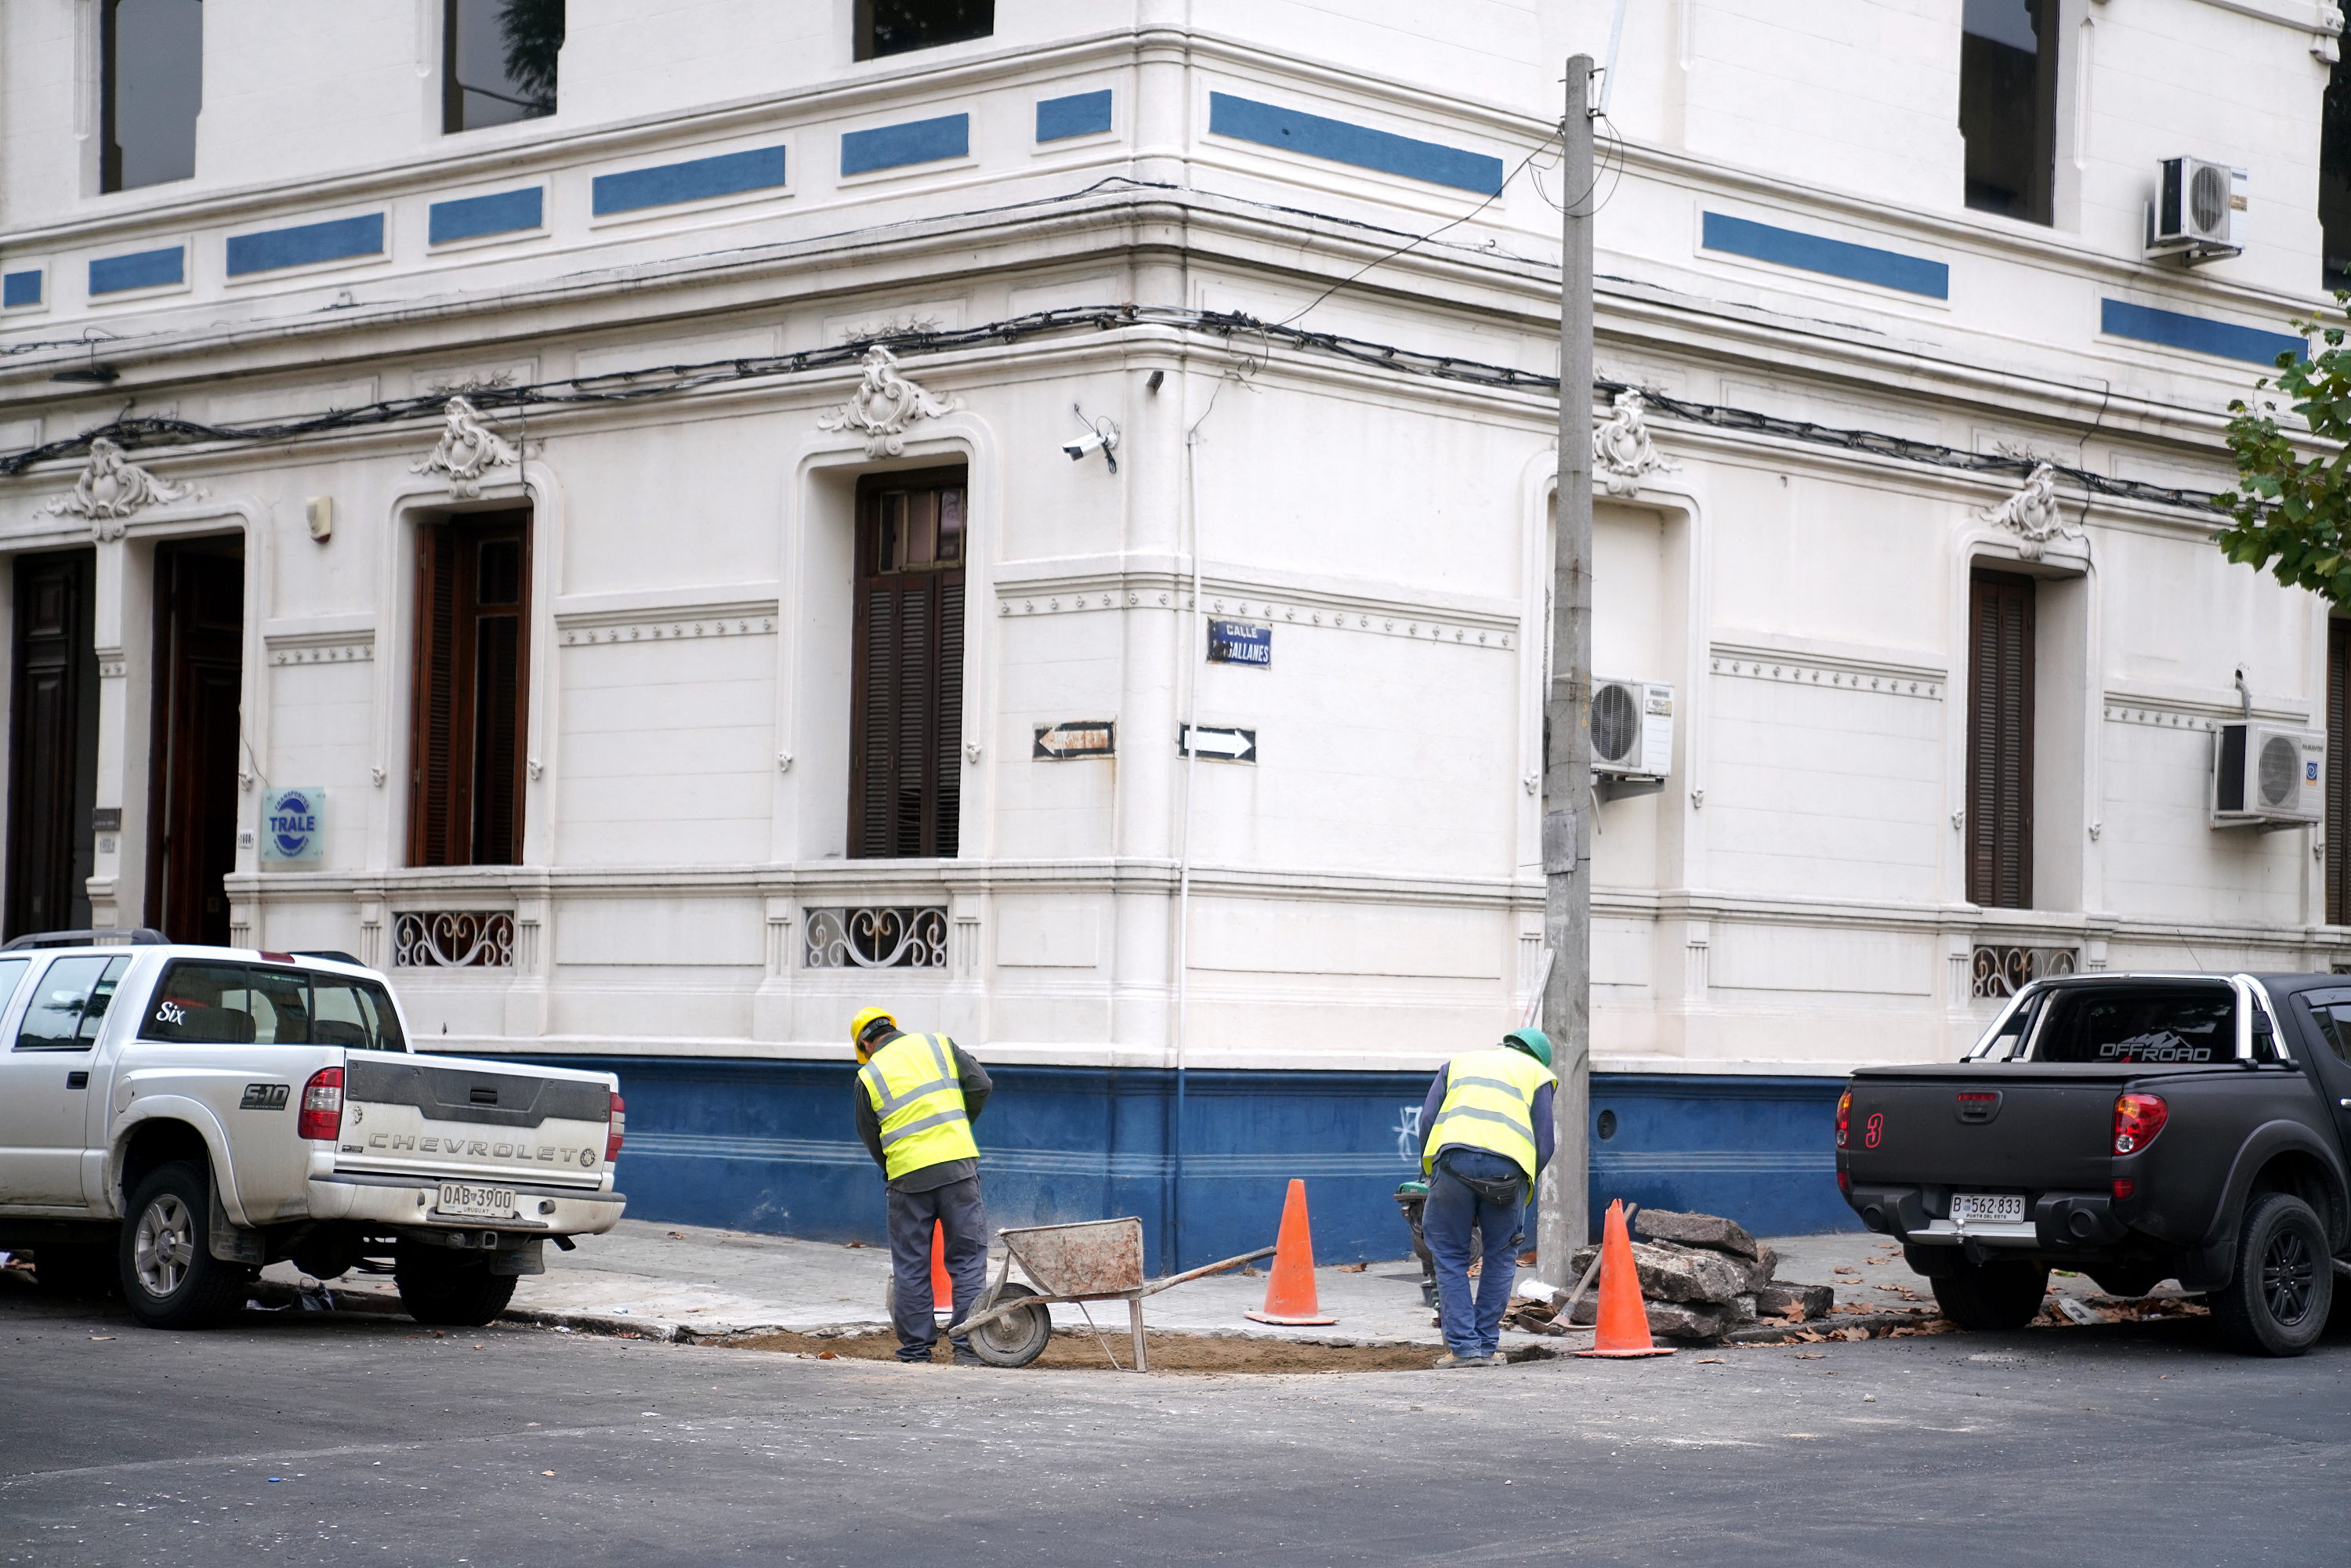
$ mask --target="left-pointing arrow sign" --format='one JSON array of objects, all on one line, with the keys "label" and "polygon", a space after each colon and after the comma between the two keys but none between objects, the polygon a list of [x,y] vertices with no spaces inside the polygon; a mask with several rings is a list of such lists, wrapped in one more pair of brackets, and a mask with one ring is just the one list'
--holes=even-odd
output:
[{"label": "left-pointing arrow sign", "polygon": [[1179,726],[1179,755],[1197,754],[1200,758],[1253,764],[1257,759],[1257,732],[1252,728],[1228,727]]},{"label": "left-pointing arrow sign", "polygon": [[1114,721],[1068,721],[1055,725],[1036,727],[1032,759],[1067,759],[1113,756],[1114,752]]}]

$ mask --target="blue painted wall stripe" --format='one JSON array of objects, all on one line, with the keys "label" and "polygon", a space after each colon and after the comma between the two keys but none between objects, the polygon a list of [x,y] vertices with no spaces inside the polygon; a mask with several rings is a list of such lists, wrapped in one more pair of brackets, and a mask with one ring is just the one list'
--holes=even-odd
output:
[{"label": "blue painted wall stripe", "polygon": [[1106,89],[1040,100],[1036,106],[1036,141],[1044,142],[1108,131],[1113,128],[1113,89]]},{"label": "blue painted wall stripe", "polygon": [[886,169],[968,156],[968,114],[958,113],[914,121],[846,132],[841,136],[841,172],[844,176]]},{"label": "blue painted wall stripe", "polygon": [[786,148],[774,146],[596,176],[591,183],[593,214],[602,215],[782,186],[786,182]]},{"label": "blue painted wall stripe", "polygon": [[184,247],[175,246],[93,259],[89,264],[89,291],[92,296],[133,289],[177,284],[184,280]]},{"label": "blue painted wall stripe", "polygon": [[231,277],[359,256],[381,255],[384,248],[384,215],[378,213],[230,236],[226,243],[226,272]]},{"label": "blue painted wall stripe", "polygon": [[543,222],[543,187],[532,186],[499,193],[434,203],[429,209],[428,244],[439,245],[463,239],[540,227]]},{"label": "blue painted wall stripe", "polygon": [[[632,1116],[619,1177],[632,1216],[839,1240],[883,1239],[883,1181],[852,1131],[850,1064],[714,1059],[560,1058],[562,1064],[619,1072]],[[1187,1075],[1181,1176],[1184,1266],[1237,1254],[1270,1241],[1291,1176],[1307,1180],[1320,1260],[1402,1258],[1410,1242],[1393,1194],[1418,1172],[1415,1124],[1428,1078],[1422,1072],[1197,1071]],[[1729,1215],[1760,1234],[1858,1228],[1834,1183],[1833,1121],[1841,1079],[1602,1074],[1592,1084],[1592,1223],[1610,1198]],[[1173,1074],[1156,1070],[1004,1066],[992,1070],[998,1090],[976,1126],[987,1197],[994,1224],[1052,1223],[1131,1214],[1143,1217],[1152,1269],[1163,1272],[1176,1197]],[[1601,1112],[1614,1112],[1611,1138],[1596,1135]]]},{"label": "blue painted wall stripe", "polygon": [[2267,366],[2273,365],[2279,353],[2289,353],[2298,360],[2306,354],[2306,344],[2302,338],[2110,298],[2102,298],[2101,332],[2111,335]]},{"label": "blue painted wall stripe", "polygon": [[37,269],[5,273],[0,279],[0,308],[19,308],[40,304],[43,297],[43,274]]},{"label": "blue painted wall stripe", "polygon": [[1211,132],[1311,156],[1487,194],[1499,193],[1504,178],[1503,162],[1498,158],[1223,93],[1211,93]]},{"label": "blue painted wall stripe", "polygon": [[1949,268],[1946,264],[1888,250],[1802,233],[1712,212],[1702,214],[1702,246],[1706,248],[1937,298],[1949,298]]}]

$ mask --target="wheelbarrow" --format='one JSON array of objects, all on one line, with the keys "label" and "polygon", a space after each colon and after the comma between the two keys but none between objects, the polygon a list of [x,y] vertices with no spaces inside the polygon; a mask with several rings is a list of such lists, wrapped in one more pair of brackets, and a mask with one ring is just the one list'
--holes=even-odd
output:
[{"label": "wheelbarrow", "polygon": [[[944,1331],[951,1338],[967,1335],[974,1353],[988,1364],[1004,1367],[1028,1366],[1042,1354],[1051,1335],[1050,1305],[1115,1300],[1128,1301],[1134,1372],[1148,1370],[1142,1300],[1171,1287],[1268,1258],[1276,1249],[1270,1247],[1157,1280],[1144,1280],[1142,1221],[1132,1217],[1106,1220],[999,1230],[1005,1256],[994,1280],[968,1317]],[[1037,1289],[1008,1279],[1016,1261]]]}]

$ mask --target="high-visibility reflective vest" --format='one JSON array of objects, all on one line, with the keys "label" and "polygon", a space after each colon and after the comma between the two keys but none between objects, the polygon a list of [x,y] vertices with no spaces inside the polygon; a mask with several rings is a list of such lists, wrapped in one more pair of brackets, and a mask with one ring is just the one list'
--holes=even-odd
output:
[{"label": "high-visibility reflective vest", "polygon": [[1448,1063],[1447,1093],[1424,1145],[1423,1174],[1432,1170],[1436,1155],[1448,1145],[1468,1146],[1498,1154],[1520,1165],[1531,1182],[1539,1169],[1533,1119],[1534,1098],[1541,1085],[1557,1083],[1556,1075],[1531,1056],[1511,1048],[1499,1047],[1462,1054]]},{"label": "high-visibility reflective vest", "polygon": [[887,1178],[893,1180],[905,1174],[945,1162],[978,1156],[951,1050],[945,1036],[904,1033],[875,1051],[858,1075],[880,1122]]}]

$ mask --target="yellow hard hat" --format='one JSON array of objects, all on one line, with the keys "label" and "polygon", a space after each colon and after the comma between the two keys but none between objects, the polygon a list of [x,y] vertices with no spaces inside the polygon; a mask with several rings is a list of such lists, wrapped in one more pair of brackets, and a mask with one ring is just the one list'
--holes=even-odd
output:
[{"label": "yellow hard hat", "polygon": [[895,1019],[885,1009],[869,1006],[859,1010],[852,1018],[851,1031],[852,1046],[862,1055],[865,1051],[863,1037],[870,1027],[878,1021],[886,1022],[895,1029]]}]

